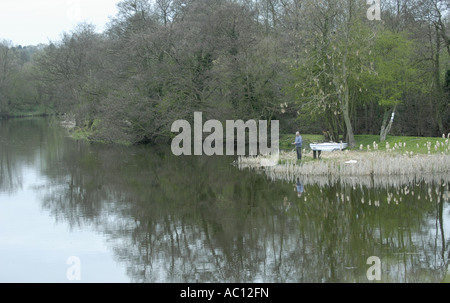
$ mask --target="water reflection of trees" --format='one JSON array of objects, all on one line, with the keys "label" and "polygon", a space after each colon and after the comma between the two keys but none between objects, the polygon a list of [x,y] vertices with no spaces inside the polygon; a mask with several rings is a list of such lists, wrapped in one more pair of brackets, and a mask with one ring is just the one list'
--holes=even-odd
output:
[{"label": "water reflection of trees", "polygon": [[0,120],[0,192],[13,192],[16,188],[20,188],[22,183],[22,178],[21,173],[18,168],[17,162],[14,158],[15,154],[12,152],[11,147],[15,142],[9,138],[14,138],[15,134],[11,131],[15,130],[11,128],[9,124],[4,121]]},{"label": "water reflection of trees", "polygon": [[193,281],[260,281],[291,282],[354,281],[366,282],[367,258],[374,255],[382,259],[383,281],[441,281],[447,278],[449,252],[448,241],[449,199],[447,179],[436,176],[413,181],[393,180],[386,182],[374,180],[324,180],[323,184],[314,180],[302,180],[306,191],[298,199],[293,182],[283,181],[267,182],[265,176],[248,171],[236,171],[229,158],[173,158],[167,150],[144,147],[120,147],[88,145],[65,138],[46,119],[2,120],[0,131],[0,191],[16,191],[22,187],[23,166],[41,169],[46,178],[44,186],[36,187],[36,191],[42,198],[42,205],[57,219],[75,227],[93,226],[106,235],[118,261],[126,264],[130,278],[138,282]]},{"label": "water reflection of trees", "polygon": [[[448,264],[448,245],[445,240],[445,232],[443,228],[437,230],[435,227],[444,223],[444,203],[448,201],[448,183],[428,184],[423,181],[399,188],[395,186],[388,186],[375,190],[346,185],[336,185],[339,189],[335,197],[332,211],[328,212],[335,218],[336,238],[346,238],[348,247],[353,249],[342,250],[343,243],[340,250],[350,254],[342,259],[341,263],[348,264],[354,260],[355,251],[360,251],[362,255],[358,265],[351,265],[350,268],[363,266],[368,256],[372,255],[381,257],[383,264],[383,281],[410,282],[442,281],[446,276]],[[344,211],[339,214],[339,207],[343,207]],[[449,219],[447,210],[447,220]]]},{"label": "water reflection of trees", "polygon": [[[62,138],[61,133],[58,129],[51,126],[53,120],[40,118],[29,118],[25,119],[18,119],[0,120],[0,192],[5,192],[12,193],[22,188],[24,168],[28,166],[33,166],[40,161],[40,152],[45,149],[47,153],[56,151],[56,147]],[[48,146],[52,146],[49,150]]]},{"label": "water reflection of trees", "polygon": [[75,227],[86,225],[93,226],[107,236],[118,260],[126,264],[130,278],[134,281],[156,282],[161,281],[265,281],[288,282],[355,281],[366,282],[367,258],[372,255],[379,256],[383,263],[383,281],[441,281],[446,278],[449,254],[448,239],[445,230],[449,218],[448,183],[446,179],[387,182],[356,180],[349,181],[328,180],[321,185],[310,180],[303,180],[305,191],[299,200],[292,182],[267,182],[264,176],[234,169],[227,158],[175,158],[168,151],[142,147],[128,148],[88,145],[63,138],[45,119],[3,121],[0,129],[1,147],[0,191],[14,191],[20,188],[24,166],[42,167],[47,180],[45,186],[36,188],[42,199],[43,207],[51,212],[54,217]]},{"label": "water reflection of trees", "polygon": [[[48,178],[48,189],[42,192],[44,207],[52,212],[56,218],[66,221],[72,226],[91,225],[106,235],[118,261],[125,263],[131,280],[137,282],[254,282],[324,282],[353,281],[366,282],[367,261],[368,256],[379,256],[383,262],[383,281],[442,281],[446,276],[448,249],[443,223],[448,217],[448,183],[429,184],[422,181],[405,186],[384,185],[376,190],[357,184],[335,182],[324,185],[305,185],[305,191],[299,200],[292,182],[268,182],[264,176],[250,171],[239,171],[231,166],[229,158],[179,158],[170,155],[170,150],[144,147],[117,147],[88,145],[67,140],[63,152],[57,160],[47,161],[45,172]],[[284,207],[287,201],[291,207]]]}]

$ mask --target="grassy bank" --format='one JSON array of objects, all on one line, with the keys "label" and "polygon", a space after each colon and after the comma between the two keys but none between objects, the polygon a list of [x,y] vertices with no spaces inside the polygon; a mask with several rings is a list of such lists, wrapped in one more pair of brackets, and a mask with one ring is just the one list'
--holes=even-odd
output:
[{"label": "grassy bank", "polygon": [[[450,151],[444,147],[448,146],[449,138],[450,133],[441,137],[423,137],[401,136],[388,136],[385,142],[380,142],[378,135],[355,135],[356,147],[348,150],[359,151],[377,151],[395,153],[422,154],[432,154],[446,152]],[[303,134],[303,148],[307,158],[310,150],[309,145],[310,143],[323,142],[323,136],[319,135]],[[280,150],[289,151],[294,149],[292,143],[295,139],[295,135],[291,134],[280,135]],[[321,154],[325,155],[326,153]]]},{"label": "grassy bank", "polygon": [[401,136],[388,136],[386,142],[380,142],[378,135],[360,135],[355,137],[357,144],[356,149],[368,151],[373,150],[404,153],[405,152],[416,154],[433,154],[437,153],[448,152],[445,147],[448,146],[449,138],[449,134],[438,137],[423,137]]},{"label": "grassy bank", "polygon": [[293,141],[294,135],[284,135],[280,145],[281,151],[279,157],[240,157],[237,162],[238,166],[242,169],[249,168],[263,171],[270,179],[291,181],[298,177],[303,177],[303,180],[321,178],[330,179],[353,178],[353,180],[361,180],[366,177],[372,183],[374,178],[385,179],[400,178],[412,180],[427,178],[444,178],[450,182],[450,145],[448,136],[442,137],[415,137],[391,136],[384,142],[379,142],[378,136],[356,136],[357,148],[347,149],[343,151],[323,152],[320,159],[314,159],[313,154],[309,147],[309,141],[320,142],[324,140],[318,140],[320,136],[308,135],[302,135],[305,141],[302,160],[298,162],[293,146],[283,150],[287,143]]},{"label": "grassy bank", "polygon": [[123,140],[118,140],[114,141],[103,139],[98,135],[99,131],[98,125],[100,124],[100,120],[96,120],[89,126],[83,127],[79,127],[75,126],[75,121],[61,121],[62,125],[68,130],[71,137],[76,140],[81,140],[94,143],[109,144],[113,144],[126,146],[130,146],[131,144],[130,142]]}]

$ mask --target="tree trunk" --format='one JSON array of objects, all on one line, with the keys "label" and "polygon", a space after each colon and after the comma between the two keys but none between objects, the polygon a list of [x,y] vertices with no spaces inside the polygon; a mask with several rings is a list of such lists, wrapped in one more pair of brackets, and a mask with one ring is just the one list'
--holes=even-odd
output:
[{"label": "tree trunk", "polygon": [[346,22],[345,30],[344,34],[346,43],[346,48],[345,48],[342,60],[342,84],[339,89],[341,102],[341,107],[343,115],[348,140],[348,144],[350,148],[355,148],[356,144],[350,117],[350,101],[348,77],[349,77],[348,68],[347,62],[348,64],[349,49],[350,31],[352,20],[352,3],[348,1],[349,7],[349,12],[348,19]]},{"label": "tree trunk", "polygon": [[350,118],[349,111],[349,103],[348,88],[345,90],[347,90],[345,94],[344,95],[344,99],[342,100],[343,104],[342,104],[344,123],[345,121],[346,130],[348,139],[348,143],[350,148],[354,148],[356,144]]},{"label": "tree trunk", "polygon": [[340,97],[341,107],[342,111],[347,134],[348,142],[350,148],[354,148],[356,145],[352,126],[350,116],[350,101],[349,90],[347,70],[347,60],[348,50],[346,50],[342,63],[343,64],[342,71],[342,85],[339,91],[340,93]]},{"label": "tree trunk", "polygon": [[441,134],[445,132],[443,123],[442,114],[443,110],[446,106],[442,106],[445,102],[445,98],[443,95],[443,90],[441,85],[440,68],[440,63],[441,41],[439,32],[439,28],[436,26],[435,30],[436,32],[436,52],[434,60],[434,68],[435,88],[437,96],[434,99],[436,104],[435,107],[436,112],[435,113],[436,122],[438,126],[439,130]]},{"label": "tree trunk", "polygon": [[[380,136],[380,142],[384,142],[385,141],[387,136],[391,129],[392,125],[394,121],[395,112],[396,110],[396,105],[392,111],[388,110],[386,110],[384,115],[383,122],[381,127]],[[391,116],[391,117],[388,123],[389,116]]]}]

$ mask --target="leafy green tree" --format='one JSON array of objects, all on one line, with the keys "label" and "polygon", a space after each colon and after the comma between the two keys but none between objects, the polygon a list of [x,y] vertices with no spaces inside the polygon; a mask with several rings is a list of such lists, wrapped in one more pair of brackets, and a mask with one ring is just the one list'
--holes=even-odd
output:
[{"label": "leafy green tree", "polygon": [[368,75],[366,86],[369,98],[374,98],[384,110],[384,114],[380,134],[380,142],[384,141],[393,124],[397,107],[411,90],[415,90],[421,84],[416,81],[418,73],[413,62],[413,49],[414,45],[405,32],[395,33],[389,30],[385,30],[380,32],[377,38],[374,49],[373,54],[375,65],[375,73]]},{"label": "leafy green tree", "polygon": [[308,7],[305,12],[305,18],[309,18],[309,31],[304,38],[307,42],[301,55],[300,63],[293,69],[298,77],[294,85],[294,91],[297,91],[297,101],[301,108],[306,107],[311,111],[317,111],[321,113],[331,113],[335,116],[341,116],[347,139],[350,146],[355,147],[354,133],[351,118],[351,111],[358,99],[355,90],[361,75],[372,70],[373,66],[369,59],[370,50],[375,40],[374,29],[364,21],[365,15],[364,6],[359,5],[359,1],[348,0],[344,1],[338,1],[325,0],[307,2]]}]

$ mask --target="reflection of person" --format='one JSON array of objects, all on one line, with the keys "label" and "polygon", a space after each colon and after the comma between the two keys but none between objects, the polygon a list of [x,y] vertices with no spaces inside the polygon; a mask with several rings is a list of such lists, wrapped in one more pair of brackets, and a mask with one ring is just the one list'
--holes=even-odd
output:
[{"label": "reflection of person", "polygon": [[296,132],[296,136],[294,144],[293,142],[292,144],[296,146],[297,158],[299,160],[301,160],[302,156],[301,152],[302,146],[302,137],[299,132]]},{"label": "reflection of person", "polygon": [[289,202],[287,197],[285,196],[283,200],[283,207],[284,211],[288,211],[290,209],[291,205],[291,203]]},{"label": "reflection of person", "polygon": [[298,197],[300,198],[302,194],[304,191],[304,187],[302,183],[300,182],[299,178],[297,178],[296,189]]}]

